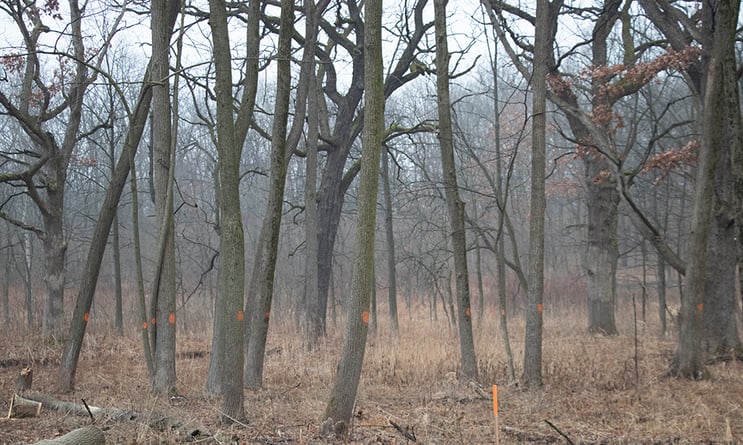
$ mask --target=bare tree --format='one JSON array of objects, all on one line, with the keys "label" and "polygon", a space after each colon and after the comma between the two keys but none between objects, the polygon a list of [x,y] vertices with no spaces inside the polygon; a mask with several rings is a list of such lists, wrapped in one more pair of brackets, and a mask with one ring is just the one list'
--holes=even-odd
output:
[{"label": "bare tree", "polygon": [[223,0],[209,0],[210,16],[209,23],[212,31],[213,53],[216,73],[215,90],[217,105],[218,166],[219,172],[220,238],[219,282],[218,289],[222,303],[220,334],[224,336],[224,350],[230,352],[223,355],[223,375],[221,388],[223,397],[222,417],[225,422],[243,421],[245,417],[243,404],[244,320],[243,306],[245,263],[243,223],[240,205],[240,160],[242,152],[242,141],[236,141],[233,114],[232,69],[226,6]]},{"label": "bare tree", "polygon": [[379,175],[380,152],[384,133],[384,107],[382,45],[382,0],[367,0],[365,4],[364,39],[364,75],[365,105],[361,173],[358,203],[358,217],[356,229],[356,249],[352,282],[351,299],[348,311],[348,318],[343,348],[335,380],[324,416],[340,423],[346,431],[351,420],[358,387],[365,350],[369,319],[370,300],[373,284],[373,270],[375,246],[376,210]]},{"label": "bare tree", "polygon": [[546,201],[545,197],[546,149],[546,76],[551,44],[554,31],[550,23],[550,0],[538,0],[535,25],[535,48],[532,69],[531,87],[533,94],[531,185],[529,248],[529,283],[526,312],[526,325],[524,359],[524,367],[522,381],[526,388],[540,387],[542,383],[542,341],[544,277],[544,226]]},{"label": "bare tree", "polygon": [[[91,59],[85,47],[82,30],[83,12],[77,0],[69,0],[70,20],[64,32],[59,34],[60,42],[68,42],[69,50],[45,47],[42,36],[54,32],[45,22],[56,14],[59,6],[56,2],[46,9],[39,8],[32,2],[2,2],[0,9],[18,28],[23,40],[22,56],[17,56],[17,72],[21,73],[20,83],[12,86],[13,93],[0,91],[0,102],[5,114],[17,121],[30,141],[30,150],[9,151],[5,157],[11,160],[17,170],[0,176],[1,181],[25,188],[24,194],[30,197],[41,215],[42,227],[0,211],[0,216],[21,228],[33,231],[43,243],[46,266],[45,277],[46,287],[42,325],[43,336],[59,337],[62,333],[65,256],[67,246],[64,225],[65,192],[68,170],[79,137],[85,89],[95,80],[96,74],[89,75],[89,65],[98,68],[105,55],[107,47],[116,30],[112,30],[105,38],[97,58]],[[43,58],[48,55],[61,55],[66,62],[71,61],[72,70],[60,70],[65,74],[53,80],[47,79],[43,68]]]},{"label": "bare tree", "polygon": [[151,6],[152,50],[151,68],[154,81],[152,101],[152,155],[154,194],[158,228],[157,254],[152,291],[152,299],[151,303],[155,321],[153,345],[153,354],[155,373],[151,381],[153,392],[159,394],[173,394],[176,390],[175,344],[176,340],[176,294],[175,231],[173,213],[174,209],[173,205],[175,162],[175,130],[173,116],[177,116],[172,107],[177,105],[177,98],[171,101],[169,55],[172,32],[168,20],[170,16],[169,11],[180,8],[180,0],[155,0]]},{"label": "bare tree", "polygon": [[274,276],[277,258],[286,176],[289,157],[287,150],[287,128],[291,87],[291,45],[294,17],[293,0],[281,0],[281,10],[279,40],[277,51],[277,76],[274,115],[271,136],[271,160],[268,203],[261,227],[245,311],[250,317],[248,329],[247,353],[245,371],[245,385],[256,388],[262,385],[263,366],[274,287]]},{"label": "bare tree", "polygon": [[476,381],[478,377],[477,365],[472,330],[472,314],[470,300],[469,274],[467,265],[464,205],[459,195],[453,141],[450,97],[449,92],[449,58],[446,23],[446,8],[447,0],[435,0],[436,55],[437,93],[439,124],[438,136],[441,150],[441,159],[452,244],[457,302],[457,317],[459,329],[461,364],[462,377]]}]

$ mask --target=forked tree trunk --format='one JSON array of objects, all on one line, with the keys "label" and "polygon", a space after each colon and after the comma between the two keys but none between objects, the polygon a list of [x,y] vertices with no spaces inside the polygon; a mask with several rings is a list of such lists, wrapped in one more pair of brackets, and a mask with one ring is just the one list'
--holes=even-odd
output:
[{"label": "forked tree trunk", "polygon": [[209,23],[212,31],[213,53],[216,74],[215,89],[217,104],[217,143],[219,177],[220,249],[218,284],[219,318],[220,324],[214,326],[223,343],[221,389],[223,398],[222,421],[226,423],[243,422],[245,418],[243,385],[244,343],[244,320],[243,305],[245,264],[244,257],[244,237],[240,195],[240,163],[242,151],[242,141],[236,140],[233,112],[233,104],[231,51],[225,2],[221,0],[209,0],[210,19]]},{"label": "forked tree trunk", "polygon": [[[152,62],[153,91],[152,104],[153,177],[154,183],[156,216],[158,229],[157,253],[152,294],[153,307],[155,314],[153,358],[155,371],[151,382],[152,390],[155,394],[169,395],[176,392],[175,346],[176,342],[175,285],[176,278],[173,206],[175,158],[175,142],[171,103],[169,54],[172,31],[168,21],[172,9],[180,10],[180,0],[154,0],[152,4]],[[173,100],[174,106],[178,102]]]}]

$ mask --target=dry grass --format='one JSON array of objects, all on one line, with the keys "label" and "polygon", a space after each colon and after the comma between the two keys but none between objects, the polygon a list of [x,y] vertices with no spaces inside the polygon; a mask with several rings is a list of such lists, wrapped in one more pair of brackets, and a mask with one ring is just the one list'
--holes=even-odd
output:
[{"label": "dry grass", "polygon": [[[477,347],[482,388],[457,382],[458,340],[444,319],[434,322],[425,317],[411,320],[403,316],[401,336],[393,342],[383,322],[376,337],[370,338],[351,436],[347,443],[405,444],[407,440],[390,425],[390,420],[415,432],[419,444],[494,444],[491,400],[485,399],[492,384],[499,384],[501,443],[566,443],[544,420],[549,420],[576,443],[632,444],[739,443],[743,435],[743,364],[732,362],[712,366],[713,380],[701,382],[681,381],[662,377],[675,346],[673,338],[658,338],[655,326],[639,326],[637,368],[635,364],[632,320],[620,320],[621,336],[605,337],[583,334],[585,322],[578,317],[546,313],[544,344],[544,389],[527,392],[508,382],[507,363],[495,316],[489,316],[478,330]],[[245,392],[248,423],[242,426],[224,426],[217,423],[220,401],[205,398],[202,392],[209,356],[192,357],[185,353],[178,361],[178,389],[183,397],[172,401],[150,397],[137,336],[119,338],[98,327],[87,337],[78,373],[76,394],[55,396],[69,401],[83,398],[92,405],[130,409],[144,414],[158,412],[203,425],[210,432],[239,439],[239,443],[290,444],[320,444],[329,442],[318,437],[319,422],[331,387],[343,332],[332,328],[327,339],[313,352],[303,350],[301,336],[289,323],[275,323],[270,332],[268,349],[275,351],[266,358],[263,390]],[[45,411],[40,418],[0,421],[0,444],[26,443],[58,434],[88,423],[88,419]],[[157,431],[141,418],[130,422],[104,424],[109,443],[132,444],[163,444],[183,442],[184,437],[173,431]],[[9,336],[0,348],[0,360],[59,357],[61,347]],[[204,332],[180,333],[178,351],[184,353],[209,350],[209,338]],[[36,365],[34,388],[54,395],[55,364]],[[6,410],[20,366],[0,366],[0,388]],[[518,367],[522,353],[523,321],[516,319],[511,322],[512,344]]]}]

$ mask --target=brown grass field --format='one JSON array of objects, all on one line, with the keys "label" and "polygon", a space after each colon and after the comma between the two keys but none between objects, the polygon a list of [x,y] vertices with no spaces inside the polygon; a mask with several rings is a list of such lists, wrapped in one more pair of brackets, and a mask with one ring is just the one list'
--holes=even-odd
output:
[{"label": "brown grass field", "polygon": [[[202,391],[208,366],[209,326],[179,333],[177,366],[179,398],[168,400],[150,396],[137,333],[120,338],[92,322],[82,354],[74,394],[56,394],[54,383],[61,346],[44,343],[27,334],[5,331],[0,348],[0,402],[6,413],[21,363],[35,359],[34,389],[66,401],[85,401],[91,405],[135,411],[138,417],[125,421],[97,420],[110,444],[175,444],[189,440],[181,431],[156,429],[151,420],[155,413],[198,425],[212,435],[199,443],[282,444],[398,444],[413,443],[391,425],[390,420],[413,433],[420,444],[495,444],[492,385],[498,384],[500,443],[569,443],[544,421],[550,421],[576,444],[731,444],[743,442],[743,363],[721,362],[710,366],[713,379],[694,383],[663,376],[675,347],[674,337],[660,338],[655,324],[638,325],[636,362],[633,317],[619,318],[620,336],[605,337],[586,334],[583,317],[545,312],[545,317],[543,374],[545,383],[543,390],[526,391],[508,382],[506,360],[496,317],[487,315],[476,336],[481,387],[457,382],[458,340],[445,321],[431,322],[427,315],[411,319],[401,312],[401,334],[396,343],[390,340],[385,320],[380,320],[379,333],[369,339],[354,421],[348,439],[329,439],[319,436],[320,419],[329,393],[342,341],[342,329],[332,327],[325,342],[313,352],[305,352],[300,335],[290,323],[275,322],[270,331],[263,390],[245,390],[247,424],[226,426],[218,423],[220,400],[205,398]],[[90,419],[45,409],[37,418],[0,420],[0,444],[24,444],[57,436],[90,423]],[[518,372],[522,352],[523,322],[517,318],[511,321],[511,337]]]}]

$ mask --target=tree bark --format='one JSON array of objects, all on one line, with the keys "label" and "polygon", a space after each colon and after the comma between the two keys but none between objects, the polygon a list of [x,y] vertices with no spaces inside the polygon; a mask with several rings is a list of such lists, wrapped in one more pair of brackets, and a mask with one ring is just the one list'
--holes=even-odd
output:
[{"label": "tree bark", "polygon": [[705,273],[709,266],[707,257],[715,189],[714,176],[720,162],[725,162],[723,151],[731,141],[735,144],[740,141],[740,110],[731,109],[731,92],[727,86],[731,83],[737,87],[737,73],[734,62],[729,63],[733,50],[739,2],[732,0],[722,0],[714,2],[704,2],[702,12],[704,33],[710,37],[711,43],[707,46],[709,59],[706,69],[701,123],[702,139],[698,162],[691,227],[691,243],[686,291],[682,299],[679,317],[680,329],[676,353],[670,369],[671,374],[692,379],[708,378],[709,373],[704,364],[702,338],[703,334],[704,312],[710,310],[705,299]]},{"label": "tree bark", "polygon": [[259,388],[262,384],[263,366],[273,293],[275,268],[277,259],[286,175],[289,157],[287,150],[287,127],[291,89],[291,40],[293,29],[294,9],[292,0],[282,0],[278,51],[276,93],[271,145],[271,168],[269,180],[269,194],[267,207],[261,228],[250,285],[246,313],[250,316],[245,373],[245,385],[252,388]]},{"label": "tree bark", "polygon": [[174,394],[176,390],[175,344],[176,340],[175,285],[176,277],[173,208],[173,181],[175,166],[175,140],[172,120],[169,56],[172,28],[168,26],[168,19],[173,8],[180,10],[180,0],[154,0],[152,4],[152,57],[151,61],[153,84],[152,112],[153,170],[153,178],[157,224],[159,228],[158,239],[158,257],[154,275],[152,306],[155,312],[155,338],[153,354],[155,372],[151,383],[153,393],[167,395]]},{"label": "tree bark", "polygon": [[224,423],[243,422],[245,418],[243,385],[244,345],[244,319],[243,306],[245,262],[244,257],[244,237],[240,195],[240,163],[242,151],[242,141],[236,141],[233,114],[232,69],[226,6],[224,0],[210,0],[209,5],[216,79],[215,92],[217,103],[217,120],[219,187],[220,235],[218,288],[221,304],[221,324],[215,327],[224,342],[221,387],[223,399],[222,418]]},{"label": "tree bark", "polygon": [[375,246],[376,206],[379,176],[380,152],[384,130],[384,107],[382,45],[381,33],[382,27],[382,0],[367,0],[365,4],[364,42],[365,90],[365,102],[364,125],[362,144],[361,175],[359,187],[356,244],[351,294],[346,331],[342,353],[328,404],[325,410],[324,418],[330,418],[339,423],[346,432],[350,424],[362,367],[368,330],[370,298],[373,284],[373,270]]},{"label": "tree bark", "polygon": [[461,374],[463,378],[476,381],[478,377],[477,365],[472,330],[472,317],[469,280],[466,251],[467,247],[464,219],[464,205],[459,195],[454,154],[451,115],[451,103],[449,93],[449,56],[447,40],[446,5],[448,0],[434,0],[436,39],[436,51],[437,97],[439,124],[438,136],[441,152],[444,185],[452,242],[457,302],[457,319],[459,330],[461,362]]},{"label": "tree bark", "polygon": [[389,156],[385,147],[382,151],[382,174],[384,201],[385,217],[385,230],[387,250],[388,290],[388,303],[393,336],[397,337],[399,333],[399,325],[397,305],[397,285],[396,262],[393,220],[392,197],[391,198],[389,167]]},{"label": "tree bark", "polygon": [[[239,111],[234,123],[235,139],[234,143],[242,147],[246,138],[252,118],[257,90],[259,60],[258,55],[260,40],[259,18],[260,14],[260,0],[250,0],[248,4],[247,31],[245,71],[243,82],[243,92]],[[218,290],[215,303],[215,314],[213,324],[212,348],[205,389],[207,393],[213,395],[222,394],[222,388],[224,373],[226,341],[223,319],[225,313],[224,304],[224,295]],[[218,169],[214,185],[218,187],[219,181],[218,177],[219,173]],[[216,220],[220,221],[221,216],[218,212]],[[245,347],[245,337],[241,346]],[[221,199],[218,193],[217,200]],[[244,352],[242,360],[244,361]]]},{"label": "tree bark", "polygon": [[546,150],[546,79],[552,36],[549,20],[549,0],[538,0],[535,27],[535,47],[531,87],[533,96],[532,117],[531,195],[530,200],[529,259],[529,281],[526,310],[526,325],[522,382],[525,388],[537,388],[542,386],[542,340],[543,318],[544,266],[544,233],[546,200],[545,196]]}]

